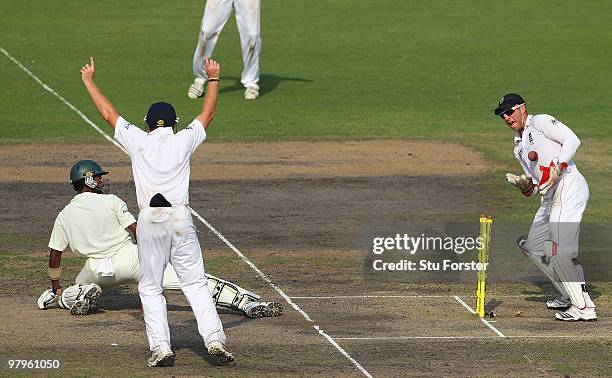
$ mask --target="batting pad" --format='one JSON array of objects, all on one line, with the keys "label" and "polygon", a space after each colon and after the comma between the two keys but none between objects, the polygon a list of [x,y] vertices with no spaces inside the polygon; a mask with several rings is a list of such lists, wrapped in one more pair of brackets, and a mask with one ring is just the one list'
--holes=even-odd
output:
[{"label": "batting pad", "polygon": [[245,304],[252,301],[259,300],[259,296],[232,283],[208,274],[207,275],[208,285],[212,290],[213,303],[218,306],[229,308],[234,310],[238,310],[242,311]]},{"label": "batting pad", "polygon": [[60,307],[65,309],[69,309],[73,306],[81,292],[81,285],[73,285],[63,289],[59,303]]},{"label": "batting pad", "polygon": [[558,276],[553,268],[552,263],[545,263],[542,258],[531,254],[526,254],[530,259],[550,280],[560,294],[565,298],[570,298],[569,294],[564,286],[560,281]]},{"label": "batting pad", "polygon": [[558,254],[551,257],[550,261],[555,272],[561,281],[561,285],[565,288],[573,305],[582,310],[587,307],[595,307],[589,296],[586,287],[583,276],[583,272],[582,268],[576,259],[566,254]]},{"label": "batting pad", "polygon": [[550,280],[560,294],[565,298],[569,298],[569,295],[567,291],[560,281],[558,276],[555,272],[549,260],[548,263],[546,257],[543,252],[543,248],[540,247],[542,255],[535,254],[531,252],[529,247],[534,245],[528,242],[527,238],[523,236],[517,240],[517,245],[521,252],[531,260]]}]

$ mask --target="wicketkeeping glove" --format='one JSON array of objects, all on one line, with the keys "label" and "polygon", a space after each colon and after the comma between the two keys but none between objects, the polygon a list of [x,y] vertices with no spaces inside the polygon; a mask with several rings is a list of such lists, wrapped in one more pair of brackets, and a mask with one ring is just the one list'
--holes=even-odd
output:
[{"label": "wicketkeeping glove", "polygon": [[526,196],[530,196],[533,192],[535,186],[532,181],[532,177],[525,174],[518,176],[507,172],[506,176],[506,180],[511,184],[520,189],[522,193]]},{"label": "wicketkeeping glove", "polygon": [[546,195],[550,188],[554,186],[558,182],[562,175],[565,168],[567,168],[567,163],[560,163],[556,156],[551,163],[548,180],[543,183],[541,183],[539,187],[539,191],[541,195]]}]

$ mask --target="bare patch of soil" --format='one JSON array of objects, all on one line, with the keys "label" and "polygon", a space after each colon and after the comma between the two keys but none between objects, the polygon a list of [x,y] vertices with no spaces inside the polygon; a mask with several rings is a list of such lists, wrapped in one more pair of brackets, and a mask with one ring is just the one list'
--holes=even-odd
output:
[{"label": "bare patch of soil", "polygon": [[[329,177],[396,176],[400,175],[415,176],[480,174],[487,169],[486,161],[476,153],[458,144],[438,142],[382,141],[366,141],[362,142],[293,142],[271,143],[206,143],[198,149],[192,160],[192,180],[264,179],[299,176],[318,177]],[[80,145],[50,144],[46,145],[32,144],[2,146],[0,157],[0,181],[39,182],[67,182],[68,172],[72,164],[81,159],[97,160],[104,168],[112,173],[111,178],[116,181],[131,181],[132,176],[128,157],[115,147],[106,143]]]}]

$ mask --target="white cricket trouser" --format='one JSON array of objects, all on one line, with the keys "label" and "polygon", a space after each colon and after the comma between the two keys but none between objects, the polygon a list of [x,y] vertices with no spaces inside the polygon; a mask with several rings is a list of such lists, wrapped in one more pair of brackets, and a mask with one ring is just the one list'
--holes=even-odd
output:
[{"label": "white cricket trouser", "polygon": [[102,260],[94,258],[88,258],[75,280],[75,284],[86,285],[91,283],[95,283],[100,286],[103,291],[122,284],[137,283],[140,273],[140,268],[138,259],[137,246],[133,244],[127,244],[111,257],[114,274],[113,276],[101,276],[98,272],[98,263]]},{"label": "white cricket trouser", "polygon": [[[99,274],[97,270],[98,264],[101,260],[96,258],[88,258],[80,272],[75,279],[75,284],[80,285],[87,285],[91,283],[96,283],[104,291],[123,284],[129,284],[138,283],[140,278],[140,266],[137,247],[135,244],[128,244],[119,250],[111,259],[114,272],[114,276],[103,276]],[[247,296],[236,306],[238,310],[242,310],[243,306],[248,302],[259,298],[256,294],[248,291],[233,283],[205,273],[207,281],[207,287],[212,296],[215,292],[215,288],[220,282],[224,282],[235,288],[239,294],[247,293],[251,296]],[[167,264],[163,276],[163,281],[162,285],[163,289],[176,290],[180,290],[182,286],[176,272],[171,264]],[[233,307],[235,292],[225,293],[216,293],[217,297],[217,305],[237,309]]]},{"label": "white cricket trouser", "polygon": [[[111,257],[111,260],[114,272],[114,276],[102,276],[97,271],[98,264],[101,259],[93,258],[88,258],[75,280],[75,284],[82,285],[87,285],[91,283],[95,283],[100,286],[103,291],[124,284],[129,284],[138,283],[140,278],[140,266],[137,247],[135,244],[128,244],[119,250],[116,254]],[[168,289],[180,289],[181,287],[179,279],[172,266],[168,264],[164,272],[163,283],[163,288]]]},{"label": "white cricket trouser", "polygon": [[260,24],[260,0],[207,0],[203,17],[201,23],[201,28],[193,59],[193,72],[196,77],[207,78],[204,68],[204,58],[212,56],[218,37],[231,14],[232,8],[235,8],[236,21],[240,36],[242,54],[244,67],[241,76],[241,82],[246,87],[257,85],[259,78],[259,60],[261,47]]},{"label": "white cricket trouser", "polygon": [[544,256],[543,241],[551,240],[558,244],[563,252],[575,259],[578,253],[578,247],[580,223],[589,198],[589,189],[585,179],[578,171],[574,171],[565,175],[558,183],[555,191],[541,198],[541,205],[534,217],[533,223],[529,232],[527,246],[530,252],[538,256]]},{"label": "white cricket trouser", "polygon": [[589,198],[589,190],[586,181],[575,167],[573,171],[566,174],[559,182],[554,192],[542,197],[540,206],[534,218],[527,240],[527,248],[534,257],[540,258],[546,255],[544,247],[545,242],[550,241],[556,243],[556,255],[551,258],[549,266],[541,266],[537,264],[549,277],[564,296],[569,296],[573,304],[581,308],[592,303],[588,295],[583,293],[585,283],[583,270],[576,258],[578,254],[580,223]]},{"label": "white cricket trouser", "polygon": [[226,342],[226,337],[207,285],[201,251],[195,228],[188,208],[183,206],[164,208],[145,208],[139,212],[137,229],[138,251],[141,269],[141,275],[138,287],[143,309],[150,350],[157,348],[170,349],[170,335],[167,318],[166,300],[162,294],[162,283],[166,265],[171,262],[181,282],[181,288],[188,300],[196,317],[199,332],[206,346],[212,341]]}]

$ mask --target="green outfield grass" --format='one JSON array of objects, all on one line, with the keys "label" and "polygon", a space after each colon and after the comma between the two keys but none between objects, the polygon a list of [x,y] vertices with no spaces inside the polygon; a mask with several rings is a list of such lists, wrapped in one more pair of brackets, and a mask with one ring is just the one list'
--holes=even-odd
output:
[{"label": "green outfield grass", "polygon": [[[511,155],[512,134],[492,112],[500,95],[510,91],[520,92],[527,100],[529,111],[551,113],[570,126],[584,141],[580,154],[588,163],[578,162],[591,184],[591,206],[586,215],[594,220],[604,220],[612,202],[605,180],[611,155],[606,143],[612,136],[608,123],[609,90],[612,86],[612,50],[603,47],[612,44],[611,3],[604,1],[505,2],[499,1],[401,1],[329,0],[318,2],[299,0],[263,1],[262,18],[261,97],[255,102],[244,101],[239,80],[242,64],[235,21],[232,17],[221,35],[214,57],[222,63],[221,93],[216,120],[211,130],[209,141],[242,141],[397,138],[457,141],[479,151],[492,162],[490,201],[506,203],[515,193],[503,189],[499,179],[505,170],[518,168]],[[125,117],[139,125],[149,103],[163,99],[175,104],[184,126],[198,113],[202,102],[187,99],[186,90],[192,79],[191,61],[203,8],[201,1],[182,2],[142,1],[50,2],[5,0],[0,3],[0,12],[8,16],[0,26],[0,45],[97,123],[104,126],[80,82],[79,70],[91,54],[97,58],[97,82]],[[57,99],[49,94],[1,54],[0,67],[2,74],[0,143],[42,142],[47,141],[74,143],[89,140],[100,140],[100,136]],[[531,215],[534,202],[523,202],[524,210]]]},{"label": "green outfield grass", "polygon": [[[263,46],[261,62],[262,97],[254,103],[244,101],[238,79],[242,68],[237,29],[233,18],[224,29],[214,55],[223,65],[222,95],[211,141],[250,140],[404,138],[462,139],[482,144],[507,133],[491,113],[499,97],[507,91],[523,93],[533,112],[550,112],[568,124],[582,137],[609,138],[612,133],[606,128],[612,72],[609,68],[612,51],[603,47],[612,44],[612,28],[609,21],[612,3],[604,1],[557,1],[550,3],[486,1],[403,1],[327,0],[323,2],[278,0],[263,3],[262,18]],[[191,60],[203,9],[201,1],[179,2],[146,1],[114,2],[63,1],[59,2],[4,0],[0,6],[2,14],[8,15],[0,27],[0,45],[94,120],[100,122],[81,85],[78,70],[90,54],[98,58],[98,82],[124,115],[138,124],[150,103],[163,98],[175,104],[185,125],[199,110],[199,102],[189,101],[184,94],[191,80]],[[2,56],[0,62],[3,77],[1,138],[3,142],[55,140],[76,141],[96,137],[77,116],[69,111]]]}]

